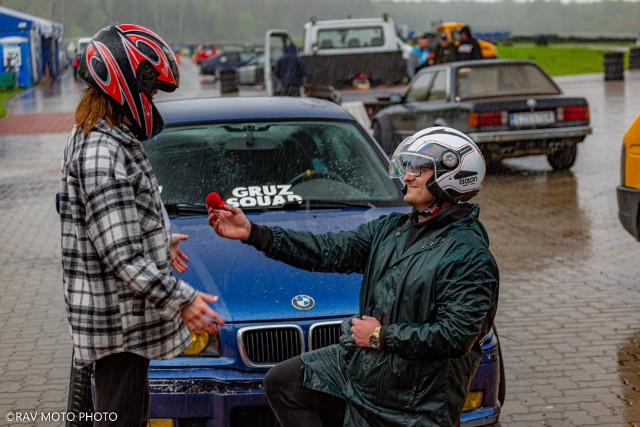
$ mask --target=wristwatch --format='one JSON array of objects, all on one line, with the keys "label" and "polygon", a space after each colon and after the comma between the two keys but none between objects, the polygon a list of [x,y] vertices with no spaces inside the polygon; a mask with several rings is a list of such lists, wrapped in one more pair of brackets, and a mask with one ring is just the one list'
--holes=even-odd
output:
[{"label": "wristwatch", "polygon": [[380,334],[381,326],[377,326],[373,331],[369,337],[369,341],[371,345],[374,349],[379,350],[380,348]]}]

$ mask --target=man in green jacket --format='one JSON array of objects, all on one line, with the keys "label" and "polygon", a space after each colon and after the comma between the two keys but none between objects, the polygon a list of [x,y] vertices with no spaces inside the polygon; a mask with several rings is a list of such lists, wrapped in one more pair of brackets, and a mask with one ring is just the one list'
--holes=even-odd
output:
[{"label": "man in green jacket", "polygon": [[456,426],[472,379],[481,359],[481,342],[492,326],[498,299],[498,267],[488,248],[488,237],[478,218],[479,206],[464,203],[480,191],[485,172],[484,160],[478,148],[470,138],[454,129],[435,127],[420,131],[400,144],[392,157],[389,176],[404,180],[404,199],[413,209],[411,214],[391,214],[363,224],[351,231],[318,235],[275,227],[271,228],[251,223],[238,208],[227,206],[209,211],[209,223],[220,236],[241,240],[256,247],[270,257],[307,270],[363,274],[359,303],[359,314],[343,322],[340,343],[306,353],[276,365],[265,376],[265,388],[268,400],[281,426],[320,426],[319,411],[345,409],[344,426]]}]

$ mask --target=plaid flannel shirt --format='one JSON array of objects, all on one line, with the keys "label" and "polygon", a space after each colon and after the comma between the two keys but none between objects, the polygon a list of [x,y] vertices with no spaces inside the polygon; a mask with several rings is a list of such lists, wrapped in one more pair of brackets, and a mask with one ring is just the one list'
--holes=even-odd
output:
[{"label": "plaid flannel shirt", "polygon": [[103,120],[86,136],[75,128],[70,135],[63,157],[60,207],[62,234],[62,258],[64,290],[76,364],[81,366],[113,353],[130,352],[149,358],[170,358],[179,354],[190,342],[189,330],[179,316],[180,308],[194,299],[198,291],[170,274],[170,237],[165,229],[157,181],[141,144],[132,134],[122,128],[111,128]]}]

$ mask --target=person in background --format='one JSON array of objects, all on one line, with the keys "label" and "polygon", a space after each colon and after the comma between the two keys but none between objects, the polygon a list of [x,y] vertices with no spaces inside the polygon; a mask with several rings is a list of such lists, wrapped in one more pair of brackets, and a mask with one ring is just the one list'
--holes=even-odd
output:
[{"label": "person in background", "polygon": [[446,32],[442,32],[438,39],[438,43],[435,47],[433,52],[434,56],[433,60],[433,64],[439,64],[451,62],[455,61],[456,53],[456,47],[452,45]]},{"label": "person in background", "polygon": [[171,274],[171,265],[178,271],[185,271],[187,258],[177,245],[186,236],[168,234],[156,178],[140,142],[153,137],[162,130],[163,120],[153,102],[153,96],[160,90],[172,93],[179,85],[179,72],[173,52],[159,36],[145,27],[129,24],[107,26],[96,34],[79,61],[78,77],[87,83],[75,111],[75,122],[63,154],[60,203],[63,282],[68,321],[73,342],[74,369],[84,369],[93,364],[94,390],[93,408],[95,412],[117,414],[117,420],[94,421],[94,426],[125,427],[143,427],[147,425],[149,405],[148,368],[150,359],[167,359],[179,355],[191,342],[190,331],[216,333],[216,324],[225,325],[208,303],[216,302],[218,297],[200,292]]},{"label": "person in background", "polygon": [[280,95],[285,96],[300,96],[300,89],[304,82],[304,79],[307,75],[307,68],[303,59],[298,56],[296,48],[294,44],[290,44],[286,49],[285,54],[277,61],[274,74],[281,82],[281,88]]},{"label": "person in background", "polygon": [[480,191],[485,174],[485,161],[477,145],[463,133],[447,127],[432,127],[417,132],[399,145],[391,159],[390,177],[403,180],[404,201],[413,208],[411,213],[394,213],[375,219],[352,230],[318,235],[308,232],[261,225],[250,222],[239,208],[227,205],[218,209],[209,209],[209,223],[218,235],[252,245],[270,258],[310,271],[341,273],[364,273],[360,292],[359,313],[343,322],[339,343],[308,352],[277,364],[265,375],[264,386],[268,400],[281,427],[321,427],[320,412],[345,410],[344,426],[399,427],[403,426],[444,427],[460,425],[460,416],[470,384],[482,357],[481,343],[491,328],[497,310],[499,287],[498,267],[488,247],[489,241],[486,231],[478,219],[480,207],[466,202]]},{"label": "person in background", "polygon": [[456,61],[473,60],[478,59],[482,59],[482,54],[478,43],[476,37],[472,35],[471,30],[469,26],[464,26],[460,31],[460,42],[457,48],[455,59]]},{"label": "person in background", "polygon": [[418,38],[409,55],[407,62],[407,69],[406,67],[407,76],[411,79],[414,77],[418,70],[428,65],[429,55],[429,40],[430,34],[425,33]]}]

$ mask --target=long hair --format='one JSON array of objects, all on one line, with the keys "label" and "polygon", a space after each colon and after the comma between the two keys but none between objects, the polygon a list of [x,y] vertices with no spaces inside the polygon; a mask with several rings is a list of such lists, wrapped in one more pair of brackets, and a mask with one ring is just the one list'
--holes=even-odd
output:
[{"label": "long hair", "polygon": [[81,98],[75,110],[75,122],[79,130],[81,129],[85,135],[89,133],[100,119],[104,119],[111,127],[119,126],[123,120],[123,114],[115,102],[100,90],[91,86],[89,86],[81,92]]}]

